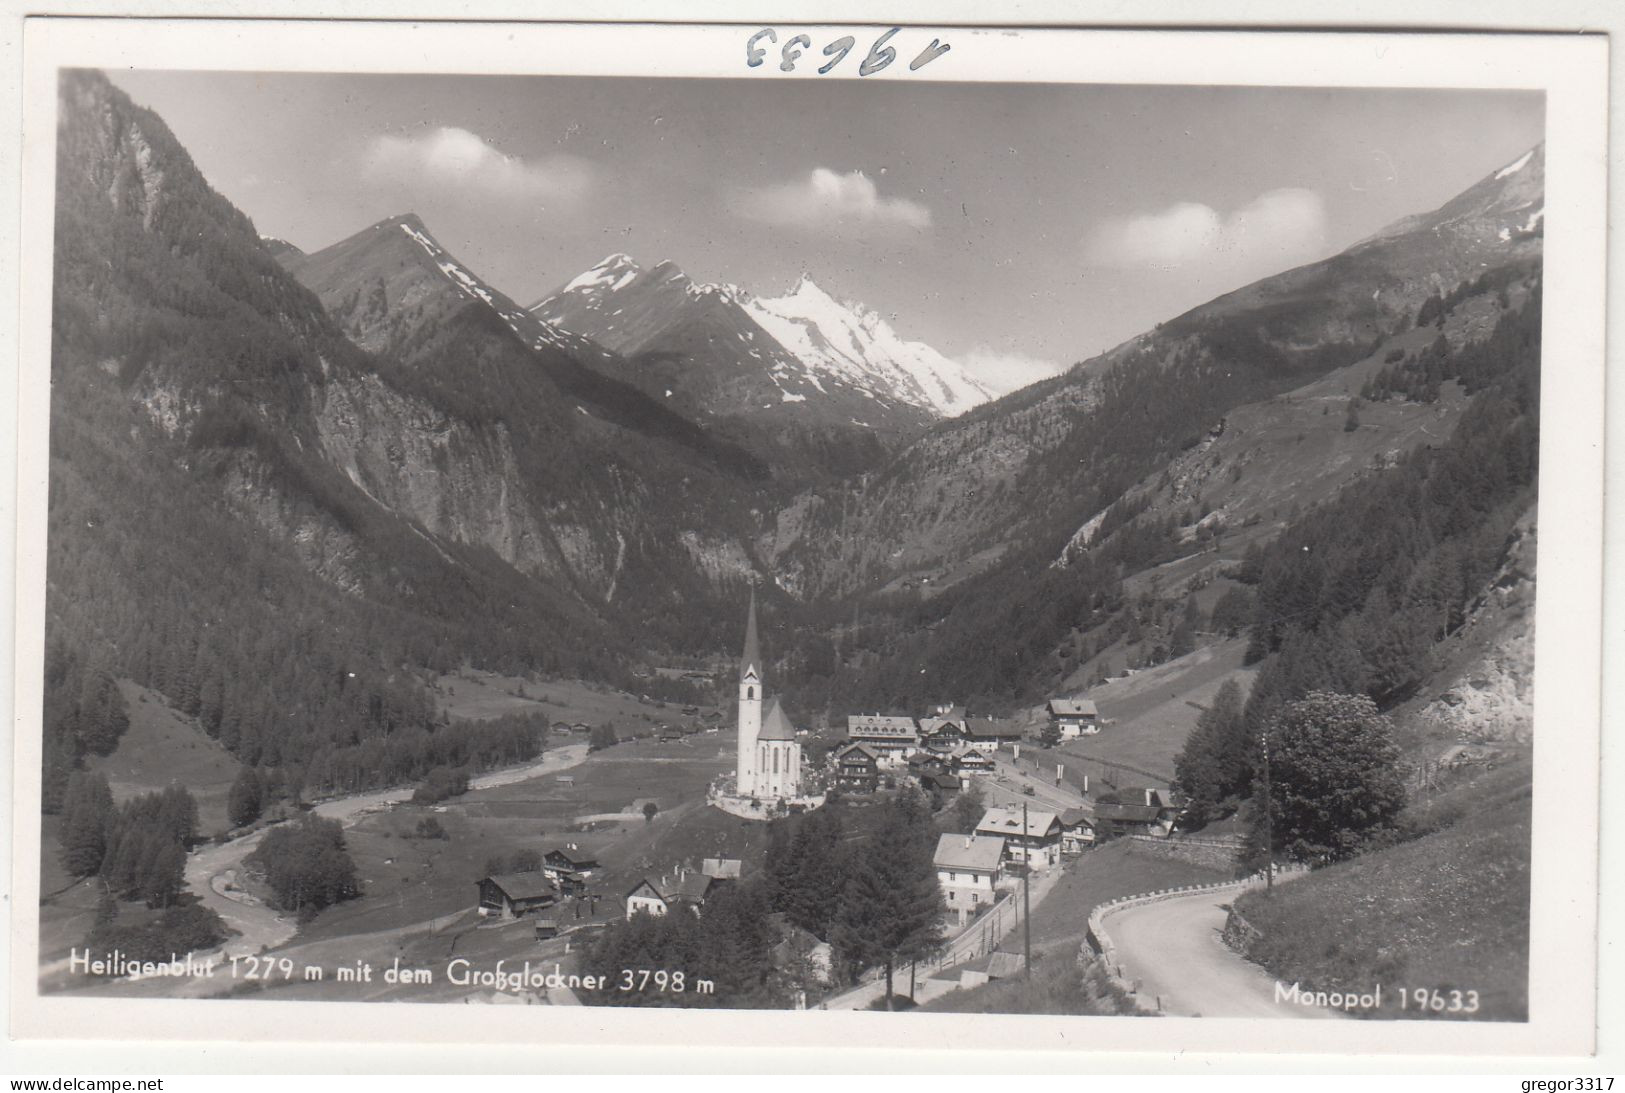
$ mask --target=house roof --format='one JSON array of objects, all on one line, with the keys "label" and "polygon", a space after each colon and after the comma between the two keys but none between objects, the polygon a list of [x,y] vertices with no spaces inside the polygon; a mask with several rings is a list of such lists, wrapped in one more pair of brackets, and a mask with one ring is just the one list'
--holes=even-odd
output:
[{"label": "house roof", "polygon": [[554,894],[553,886],[544,874],[537,872],[492,875],[484,878],[494,884],[511,900],[517,901],[543,897],[552,898]]},{"label": "house roof", "polygon": [[995,806],[987,810],[977,827],[978,834],[1003,835],[1020,835],[1024,833],[1033,836],[1042,836],[1059,829],[1059,820],[1055,812],[1028,808],[1025,832],[1023,828],[1023,817],[1021,808],[1006,806]]},{"label": "house roof", "polygon": [[1065,810],[1059,814],[1059,820],[1064,828],[1076,828],[1080,826],[1093,826],[1086,811],[1080,808],[1073,808]]},{"label": "house roof", "polygon": [[702,873],[713,878],[724,879],[739,879],[742,874],[742,861],[738,859],[716,858],[705,858],[702,864]]},{"label": "house roof", "polygon": [[944,789],[957,790],[961,788],[960,779],[952,774],[935,773],[920,776],[922,781],[934,784],[939,788]]},{"label": "house roof", "polygon": [[996,871],[1004,852],[1005,842],[1003,838],[978,835],[970,836],[950,833],[941,835],[933,858],[934,865],[939,868],[988,871]]},{"label": "house roof", "polygon": [[1097,717],[1098,713],[1096,705],[1093,700],[1081,698],[1054,698],[1049,701],[1048,706],[1051,713],[1057,716],[1088,717]]},{"label": "house roof", "polygon": [[876,715],[852,715],[847,718],[849,737],[859,736],[904,739],[917,739],[917,727],[913,717],[874,714]]},{"label": "house roof", "polygon": [[579,857],[573,855],[562,849],[555,849],[548,852],[544,857],[544,861],[553,864],[565,864],[576,869],[584,869],[595,868],[599,865],[594,859],[585,856]]},{"label": "house roof", "polygon": [[1018,974],[1023,970],[1025,963],[1023,954],[999,951],[995,951],[991,956],[986,972],[990,978],[1007,978]]},{"label": "house roof", "polygon": [[668,887],[664,893],[666,900],[703,900],[713,884],[713,878],[701,872],[691,872],[685,874]]},{"label": "house roof", "polygon": [[762,725],[757,737],[758,740],[782,741],[794,741],[796,734],[794,728],[785,714],[776,695],[769,703],[764,715]]},{"label": "house roof", "polygon": [[859,752],[873,761],[878,761],[879,757],[869,746],[860,742],[853,742],[840,749],[836,755],[837,761],[841,761],[854,752]]},{"label": "house roof", "polygon": [[626,898],[630,899],[640,895],[660,899],[663,903],[668,899],[660,890],[656,883],[645,876],[627,893]]},{"label": "house roof", "polygon": [[1116,804],[1108,802],[1102,802],[1095,805],[1095,819],[1106,821],[1155,822],[1164,810],[1157,805],[1130,804]]}]

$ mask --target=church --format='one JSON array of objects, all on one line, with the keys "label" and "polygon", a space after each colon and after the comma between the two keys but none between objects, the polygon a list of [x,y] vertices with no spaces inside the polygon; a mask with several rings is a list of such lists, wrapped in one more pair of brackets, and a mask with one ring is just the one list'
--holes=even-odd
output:
[{"label": "church", "polygon": [[751,595],[739,681],[736,793],[739,797],[758,799],[787,799],[801,796],[801,751],[794,729],[776,697],[765,704],[765,674],[759,643],[754,590]]}]

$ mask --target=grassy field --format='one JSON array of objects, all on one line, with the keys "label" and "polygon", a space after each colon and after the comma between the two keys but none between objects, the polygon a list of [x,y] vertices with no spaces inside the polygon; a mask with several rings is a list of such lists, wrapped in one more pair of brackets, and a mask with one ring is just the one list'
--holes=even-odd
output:
[{"label": "grassy field", "polygon": [[[1058,884],[1032,914],[1032,934],[1035,983],[1029,988],[1012,981],[995,981],[984,986],[951,993],[920,1007],[928,1012],[1111,1013],[1117,1010],[1088,1007],[1100,1005],[1102,996],[1075,973],[1075,959],[1084,941],[1089,911],[1096,905],[1119,897],[1183,885],[1200,884],[1229,879],[1229,873],[1139,852],[1131,842],[1118,841],[1088,852],[1068,864]],[[1005,940],[1001,949],[1019,952],[1023,940],[1018,932]]]},{"label": "grassy field", "polygon": [[106,758],[87,756],[86,767],[105,775],[116,799],[120,801],[176,783],[186,787],[198,802],[201,833],[209,835],[227,830],[226,801],[230,786],[239,773],[240,765],[222,746],[207,736],[193,719],[185,717],[166,705],[162,696],[128,681],[119,681],[129,715],[129,727],[112,754]]},{"label": "grassy field", "polygon": [[1531,829],[1528,762],[1520,761],[1472,777],[1414,807],[1408,820],[1428,835],[1327,868],[1266,896],[1249,892],[1236,907],[1264,935],[1249,954],[1279,978],[1326,990],[1383,988],[1383,1009],[1368,1016],[1394,1018],[1423,1016],[1400,1010],[1400,988],[1478,992],[1480,1007],[1474,1019],[1519,1020],[1527,1018]]},{"label": "grassy field", "polygon": [[[396,929],[475,905],[476,882],[487,873],[486,862],[525,849],[541,853],[575,844],[576,853],[597,858],[604,870],[592,879],[591,890],[601,895],[600,914],[621,913],[620,900],[645,872],[669,871],[686,859],[741,855],[752,846],[750,835],[764,830],[706,807],[703,796],[712,778],[732,764],[731,742],[720,733],[695,736],[681,743],[631,742],[590,755],[583,764],[557,775],[469,793],[433,808],[405,805],[360,819],[345,835],[364,890],[362,898],[332,907],[303,929],[296,943]],[[432,816],[447,834],[443,839],[416,838],[417,823]],[[660,808],[652,822],[631,807],[635,801],[654,799]],[[617,816],[587,825],[578,822],[583,816]]]},{"label": "grassy field", "polygon": [[[1184,657],[1118,679],[1088,692],[1107,724],[1098,735],[1069,742],[1049,753],[1069,767],[1070,779],[1079,785],[1085,772],[1091,776],[1091,790],[1104,773],[1121,784],[1144,785],[1149,779],[1166,785],[1173,776],[1174,758],[1182,748],[1202,711],[1196,707],[1209,704],[1226,679],[1235,679],[1246,694],[1257,671],[1242,665],[1246,639],[1238,638],[1196,650]],[[1115,763],[1125,769],[1117,776],[1104,768]]]}]

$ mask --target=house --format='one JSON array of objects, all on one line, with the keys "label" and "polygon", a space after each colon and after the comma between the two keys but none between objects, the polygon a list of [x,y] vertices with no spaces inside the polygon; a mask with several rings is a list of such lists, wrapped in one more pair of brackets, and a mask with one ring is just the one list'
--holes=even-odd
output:
[{"label": "house", "polygon": [[941,834],[933,859],[946,905],[962,926],[982,908],[996,902],[996,887],[1002,875],[1006,849],[1005,840],[1000,837],[954,834]]},{"label": "house", "polygon": [[850,742],[866,744],[884,763],[900,762],[919,749],[920,736],[915,721],[912,717],[874,714],[870,715],[852,715],[847,718],[847,737]]},{"label": "house", "polygon": [[479,895],[478,912],[481,917],[499,916],[509,920],[552,907],[557,899],[554,886],[544,874],[535,872],[486,876],[478,882]]},{"label": "house", "polygon": [[910,774],[918,776],[940,773],[946,769],[946,764],[941,756],[923,750],[909,757],[907,765]]},{"label": "house", "polygon": [[952,756],[950,765],[953,772],[961,774],[987,773],[995,770],[995,762],[986,754],[967,746]]},{"label": "house", "polygon": [[1053,867],[1058,861],[1061,839],[1061,823],[1057,814],[1048,810],[1028,809],[1024,821],[1022,809],[1014,806],[997,806],[988,809],[976,829],[976,834],[1005,839],[1007,856],[1011,859],[1040,867]]},{"label": "house", "polygon": [[967,718],[965,722],[966,744],[970,747],[989,754],[996,750],[1001,744],[1010,744],[1019,743],[1023,736],[1022,730],[1012,721],[989,718]]},{"label": "house", "polygon": [[626,896],[626,918],[631,919],[635,914],[644,913],[660,916],[677,909],[688,908],[698,915],[715,882],[713,878],[701,872],[679,871],[676,877],[662,877],[658,883],[645,876]]},{"label": "house", "polygon": [[551,728],[552,733],[559,736],[569,736],[572,732],[572,726],[568,723],[560,721],[553,724]]},{"label": "house", "polygon": [[1100,730],[1098,710],[1093,700],[1082,698],[1053,698],[1046,704],[1050,723],[1058,728],[1061,739],[1074,739],[1084,735],[1097,734]]},{"label": "house", "polygon": [[537,919],[534,925],[534,936],[537,941],[543,941],[558,936],[559,930],[557,919],[551,916],[545,916]]},{"label": "house", "polygon": [[835,785],[845,791],[860,793],[871,793],[877,788],[879,756],[868,744],[853,743],[838,751],[835,757]]},{"label": "house", "polygon": [[1110,798],[1097,802],[1094,812],[1097,838],[1101,840],[1129,835],[1146,835],[1165,837],[1170,834],[1181,810],[1167,791],[1142,787],[1132,787],[1119,790]]},{"label": "house", "polygon": [[1075,808],[1065,810],[1059,814],[1061,826],[1061,854],[1066,855],[1077,855],[1095,843],[1095,829],[1086,812],[1082,809]]},{"label": "house", "polygon": [[548,852],[543,858],[542,871],[551,880],[559,884],[583,884],[599,867],[596,861],[588,857],[556,849]]},{"label": "house", "polygon": [[933,738],[945,741],[957,741],[965,739],[967,715],[957,704],[947,704],[934,707],[933,713],[920,719],[919,725],[922,738]]},{"label": "house", "polygon": [[920,775],[919,778],[922,788],[928,793],[935,791],[944,795],[959,792],[963,787],[961,778],[956,775],[939,771]]}]

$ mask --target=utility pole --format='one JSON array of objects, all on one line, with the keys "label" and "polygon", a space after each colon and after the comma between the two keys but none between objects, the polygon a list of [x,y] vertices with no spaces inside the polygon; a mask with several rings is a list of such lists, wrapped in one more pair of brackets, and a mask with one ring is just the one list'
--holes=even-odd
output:
[{"label": "utility pole", "polygon": [[1264,789],[1264,811],[1266,846],[1266,882],[1267,892],[1272,892],[1274,867],[1273,852],[1273,828],[1272,789],[1268,740],[1268,728],[1261,733]]},{"label": "utility pole", "polygon": [[1024,951],[1024,963],[1023,967],[1024,977],[1030,979],[1031,969],[1030,885],[1030,876],[1032,868],[1030,834],[1028,822],[1028,805],[1023,801],[1023,826],[1024,852],[1023,889]]}]

